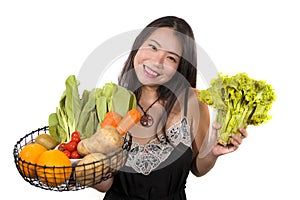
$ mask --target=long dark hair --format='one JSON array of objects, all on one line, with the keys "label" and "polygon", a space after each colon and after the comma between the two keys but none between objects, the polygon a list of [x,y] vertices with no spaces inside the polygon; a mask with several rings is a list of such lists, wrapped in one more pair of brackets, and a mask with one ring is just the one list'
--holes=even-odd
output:
[{"label": "long dark hair", "polygon": [[[197,58],[196,45],[192,29],[188,23],[184,20],[180,18],[173,16],[167,16],[165,17],[159,18],[153,21],[144,28],[136,38],[134,42],[130,53],[128,57],[122,70],[118,80],[120,85],[134,92],[137,98],[138,102],[141,94],[141,84],[138,79],[134,70],[134,59],[137,52],[141,46],[150,35],[157,29],[163,27],[168,27],[173,29],[176,35],[181,42],[183,48],[182,53],[177,71],[170,81],[169,81],[163,85],[159,86],[157,91],[159,99],[166,103],[164,105],[167,115],[168,116],[171,111],[174,104],[178,96],[185,88],[190,87],[196,87],[197,65]],[[164,130],[165,132],[165,125]]]}]

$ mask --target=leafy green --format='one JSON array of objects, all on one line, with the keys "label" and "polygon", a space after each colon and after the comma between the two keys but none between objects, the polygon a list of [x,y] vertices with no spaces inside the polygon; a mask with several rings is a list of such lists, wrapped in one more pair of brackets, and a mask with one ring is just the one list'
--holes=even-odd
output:
[{"label": "leafy green", "polygon": [[97,112],[98,119],[100,123],[102,122],[108,109],[106,108],[108,107],[107,104],[107,98],[103,95],[102,94],[102,90],[99,90],[96,95],[96,100],[97,104],[96,105],[96,114]]},{"label": "leafy green", "polygon": [[100,122],[102,122],[107,112],[112,111],[116,112],[122,116],[123,117],[125,116],[128,111],[136,107],[136,98],[133,92],[130,91],[123,87],[119,86],[115,83],[109,82],[104,85],[101,89],[97,88],[96,100],[97,102],[96,106],[98,118]]},{"label": "leafy green", "polygon": [[222,125],[221,129],[219,133],[217,142],[225,146],[230,144],[230,137],[232,133],[240,134],[237,129],[249,125],[259,126],[271,119],[271,115],[268,114],[276,97],[275,93],[271,85],[262,80],[255,80],[251,78],[245,73],[239,73],[233,76],[223,75],[219,73],[218,77],[211,80],[209,89],[199,91],[198,96],[200,101],[209,105],[213,108],[217,110],[216,122]]},{"label": "leafy green", "polygon": [[117,112],[122,116],[124,117],[128,111],[136,107],[136,101],[135,96],[132,92],[129,96],[128,94],[128,90],[122,87],[116,87],[108,104],[110,105],[109,111],[110,110]]},{"label": "leafy green", "polygon": [[80,132],[82,138],[86,138],[90,136],[94,133],[95,129],[94,127],[94,123],[92,123],[92,127],[88,127],[91,125],[90,119],[91,121],[93,117],[93,111],[94,111],[96,106],[95,93],[95,89],[92,89],[89,93],[89,94],[88,98],[83,107],[80,114],[77,125],[76,130]]},{"label": "leafy green", "polygon": [[79,95],[78,88],[79,82],[76,80],[75,76],[69,76],[66,81],[65,86],[66,84],[66,89],[65,91],[66,95],[65,106],[66,116],[67,114],[69,132],[74,132],[76,128],[76,122],[78,122],[81,111],[81,103]]},{"label": "leafy green", "polygon": [[134,93],[114,83],[107,83],[101,88],[94,88],[90,90],[84,90],[81,97],[78,91],[79,82],[74,75],[71,75],[66,79],[65,84],[66,88],[62,95],[56,108],[56,112],[50,114],[48,118],[49,129],[49,133],[60,143],[68,141],[72,132],[79,131],[82,139],[87,138],[94,134],[100,126],[107,112],[112,111],[116,112],[123,116],[130,110],[136,107],[136,101]]}]

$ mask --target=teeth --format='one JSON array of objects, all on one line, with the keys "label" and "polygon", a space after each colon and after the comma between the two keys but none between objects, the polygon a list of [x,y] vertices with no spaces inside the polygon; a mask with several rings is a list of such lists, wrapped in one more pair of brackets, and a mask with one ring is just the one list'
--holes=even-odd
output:
[{"label": "teeth", "polygon": [[150,74],[154,76],[158,76],[159,74],[153,71],[149,68],[146,66],[144,66],[145,71]]}]

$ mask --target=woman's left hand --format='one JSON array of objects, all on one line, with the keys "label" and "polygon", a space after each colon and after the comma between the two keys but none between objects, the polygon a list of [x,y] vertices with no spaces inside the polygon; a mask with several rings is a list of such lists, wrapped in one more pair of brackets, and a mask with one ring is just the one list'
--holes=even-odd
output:
[{"label": "woman's left hand", "polygon": [[239,147],[242,143],[243,139],[247,137],[248,135],[246,128],[239,128],[239,132],[241,133],[241,136],[239,136],[236,134],[232,134],[231,139],[231,144],[226,146],[223,146],[219,144],[217,144],[213,147],[212,152],[215,156],[218,156],[226,154],[233,152],[239,148]]}]

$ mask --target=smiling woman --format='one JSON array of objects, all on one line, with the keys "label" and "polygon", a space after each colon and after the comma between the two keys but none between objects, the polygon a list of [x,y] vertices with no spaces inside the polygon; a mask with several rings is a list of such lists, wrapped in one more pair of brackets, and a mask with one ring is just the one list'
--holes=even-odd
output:
[{"label": "smiling woman", "polygon": [[[241,142],[242,138],[235,135],[232,136],[233,146],[225,147],[216,144],[210,134],[214,137],[219,126],[213,126],[213,131],[209,132],[210,118],[208,107],[199,101],[195,92],[197,72],[197,56],[196,45],[192,29],[186,21],[174,16],[166,16],[153,21],[144,28],[136,38],[119,78],[119,85],[131,90],[136,96],[138,109],[143,115],[140,122],[135,125],[129,130],[133,143],[125,164],[114,177],[113,177],[93,187],[102,192],[106,192],[104,200],[113,200],[141,199],[150,200],[154,199],[179,200],[186,200],[185,183],[191,171],[196,176],[201,176],[207,173],[214,165],[219,156],[236,150]],[[240,129],[241,135],[246,137],[247,133],[245,129]],[[212,145],[206,140],[212,138]]]},{"label": "smiling woman", "polygon": [[135,57],[134,62],[135,70],[137,74],[138,80],[144,85],[159,85],[169,81],[177,70],[181,56],[182,51],[182,47],[181,43],[176,35],[174,30],[169,28],[159,28],[153,32],[149,38],[144,42],[138,51]]}]

